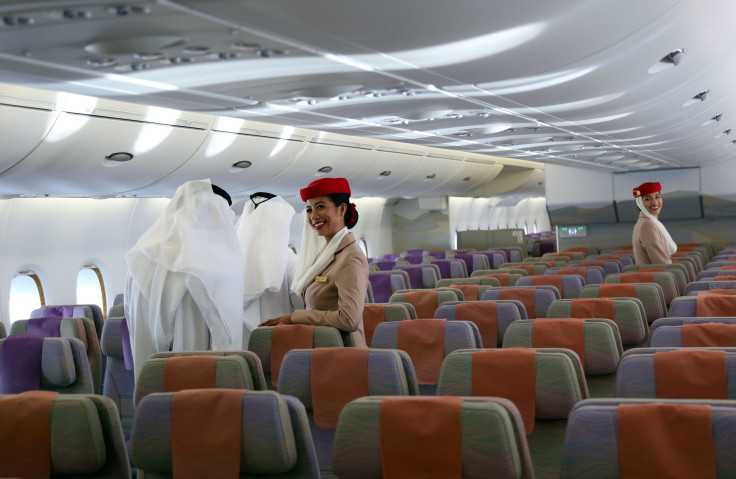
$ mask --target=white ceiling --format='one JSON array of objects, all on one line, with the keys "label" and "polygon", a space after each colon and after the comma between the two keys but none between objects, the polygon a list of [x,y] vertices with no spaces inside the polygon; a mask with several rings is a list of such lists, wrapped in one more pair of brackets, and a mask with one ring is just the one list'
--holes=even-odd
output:
[{"label": "white ceiling", "polygon": [[[0,2],[0,78],[2,82],[351,135],[541,162],[598,168],[615,171],[698,166],[736,158],[736,98],[731,84],[736,80],[734,26],[736,3],[732,0],[623,0],[609,1],[573,0],[544,1],[534,0],[367,0],[250,0],[160,1],[114,2]],[[678,66],[666,60],[668,54],[678,49],[686,50]],[[707,90],[708,94],[703,102],[695,96]]]}]

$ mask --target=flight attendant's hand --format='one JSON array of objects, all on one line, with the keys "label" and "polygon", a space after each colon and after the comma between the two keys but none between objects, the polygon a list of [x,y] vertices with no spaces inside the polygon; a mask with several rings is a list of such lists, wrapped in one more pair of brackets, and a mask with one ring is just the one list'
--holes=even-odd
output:
[{"label": "flight attendant's hand", "polygon": [[260,324],[259,326],[275,326],[279,324],[292,324],[291,321],[291,314],[286,314],[288,315],[283,315],[279,317],[270,319]]}]

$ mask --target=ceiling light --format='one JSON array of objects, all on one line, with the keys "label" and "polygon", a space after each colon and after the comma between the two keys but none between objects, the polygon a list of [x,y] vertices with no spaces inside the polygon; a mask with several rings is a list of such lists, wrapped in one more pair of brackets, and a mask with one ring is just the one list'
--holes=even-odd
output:
[{"label": "ceiling light", "polygon": [[162,53],[158,52],[139,52],[134,54],[134,58],[148,61],[161,59],[163,57]]},{"label": "ceiling light", "polygon": [[686,49],[684,48],[674,50],[667,55],[661,60],[667,61],[675,65],[678,65],[684,57],[686,53]]},{"label": "ceiling light", "polygon": [[471,180],[471,176],[468,176],[462,179],[463,182],[467,182]]},{"label": "ceiling light", "polygon": [[192,61],[192,59],[187,57],[176,56],[174,57],[169,58],[170,63],[175,64],[179,64],[188,63]]},{"label": "ceiling light", "polygon": [[434,173],[429,175],[428,174],[425,178],[425,181],[428,181],[436,178],[436,174]]},{"label": "ceiling light", "polygon": [[391,175],[391,170],[384,170],[378,175],[382,177],[386,177],[390,175]]},{"label": "ceiling light", "polygon": [[330,166],[325,166],[318,169],[318,172],[323,173],[328,173],[332,171],[334,169]]},{"label": "ceiling light", "polygon": [[694,99],[698,99],[701,101],[705,101],[705,100],[707,97],[710,90],[706,90],[704,91],[699,93],[692,98]]},{"label": "ceiling light", "polygon": [[89,11],[76,9],[65,9],[62,14],[65,19],[71,19],[88,18],[92,15]]},{"label": "ceiling light", "polygon": [[218,54],[218,58],[223,60],[235,58],[237,57],[237,54],[236,53],[228,52],[221,52]]},{"label": "ceiling light", "polygon": [[141,71],[146,69],[149,68],[149,65],[144,63],[134,63],[130,65],[130,68],[135,71]]}]

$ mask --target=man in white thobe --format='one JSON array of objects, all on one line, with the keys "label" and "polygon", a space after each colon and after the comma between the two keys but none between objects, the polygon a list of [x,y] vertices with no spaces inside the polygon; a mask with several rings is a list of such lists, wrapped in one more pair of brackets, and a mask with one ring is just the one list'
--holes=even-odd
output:
[{"label": "man in white thobe", "polygon": [[296,309],[304,309],[302,298],[291,290],[291,283],[296,271],[298,260],[296,255],[288,247],[290,226],[295,209],[280,197],[265,193],[254,193],[247,202],[236,227],[244,258],[245,283],[243,309],[243,349],[247,349],[250,334],[261,323],[268,319],[291,313]]},{"label": "man in white thobe", "polygon": [[136,380],[144,363],[152,354],[162,351],[240,350],[242,345],[242,322],[243,260],[234,225],[234,212],[229,208],[230,196],[208,180],[190,181],[179,188],[164,211],[151,228],[143,234],[134,247],[125,254],[128,271],[125,294],[125,309],[129,327]]}]

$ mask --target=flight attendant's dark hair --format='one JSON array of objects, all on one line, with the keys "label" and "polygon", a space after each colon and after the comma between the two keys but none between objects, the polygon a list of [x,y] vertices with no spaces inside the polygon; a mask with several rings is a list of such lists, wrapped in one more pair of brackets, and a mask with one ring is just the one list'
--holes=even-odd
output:
[{"label": "flight attendant's dark hair", "polygon": [[347,204],[347,209],[344,218],[345,224],[349,230],[351,229],[357,224],[359,216],[356,207],[355,203],[350,203],[350,199],[349,195],[342,193],[335,193],[327,195],[335,205],[338,207],[343,204]]}]

